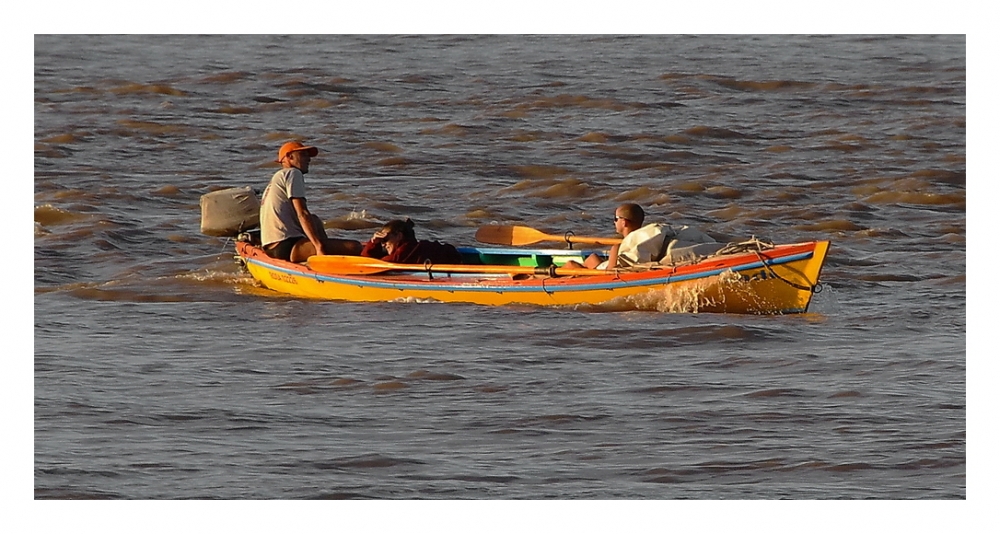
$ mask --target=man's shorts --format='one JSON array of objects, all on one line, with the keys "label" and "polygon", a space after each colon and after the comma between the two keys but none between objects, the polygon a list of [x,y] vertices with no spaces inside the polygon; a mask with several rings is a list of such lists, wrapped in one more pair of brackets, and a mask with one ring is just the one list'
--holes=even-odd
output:
[{"label": "man's shorts", "polygon": [[295,244],[302,238],[300,237],[291,237],[268,246],[263,249],[266,254],[272,258],[289,261]]}]

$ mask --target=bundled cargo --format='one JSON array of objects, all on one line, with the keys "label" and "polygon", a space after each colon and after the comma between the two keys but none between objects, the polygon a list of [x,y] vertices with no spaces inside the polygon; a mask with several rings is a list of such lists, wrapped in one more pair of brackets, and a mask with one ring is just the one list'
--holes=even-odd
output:
[{"label": "bundled cargo", "polygon": [[201,233],[211,236],[222,237],[235,237],[240,233],[259,226],[259,218],[260,202],[256,195],[251,187],[239,187],[220,190],[208,193],[202,196],[200,200],[201,212]]}]

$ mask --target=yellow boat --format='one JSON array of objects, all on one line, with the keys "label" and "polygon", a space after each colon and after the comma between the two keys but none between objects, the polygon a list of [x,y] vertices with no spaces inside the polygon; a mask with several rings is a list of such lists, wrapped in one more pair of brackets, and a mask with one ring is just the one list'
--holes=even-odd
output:
[{"label": "yellow boat", "polygon": [[631,268],[606,271],[564,267],[568,260],[582,261],[591,251],[549,249],[458,247],[464,262],[459,265],[412,265],[389,263],[370,258],[347,256],[314,256],[304,265],[270,258],[244,233],[236,241],[237,258],[254,279],[267,288],[283,294],[306,298],[360,302],[411,301],[435,301],[499,306],[504,305],[556,306],[602,310],[645,310],[694,313],[781,314],[806,312],[819,283],[819,276],[830,244],[827,240],[774,246],[757,240],[723,246],[718,251],[697,261],[643,264]]}]

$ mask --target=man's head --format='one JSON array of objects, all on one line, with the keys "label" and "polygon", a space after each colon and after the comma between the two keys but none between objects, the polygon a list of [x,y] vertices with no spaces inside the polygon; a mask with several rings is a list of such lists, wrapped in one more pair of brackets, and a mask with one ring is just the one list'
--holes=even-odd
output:
[{"label": "man's head", "polygon": [[638,204],[630,203],[620,205],[616,210],[614,219],[615,227],[617,232],[624,235],[623,230],[631,231],[639,228],[643,226],[644,219],[645,215],[643,209]]},{"label": "man's head", "polygon": [[307,146],[297,141],[292,141],[284,144],[280,147],[277,161],[285,168],[294,167],[300,170],[303,174],[307,173],[310,160],[318,154],[318,148],[311,146]]}]

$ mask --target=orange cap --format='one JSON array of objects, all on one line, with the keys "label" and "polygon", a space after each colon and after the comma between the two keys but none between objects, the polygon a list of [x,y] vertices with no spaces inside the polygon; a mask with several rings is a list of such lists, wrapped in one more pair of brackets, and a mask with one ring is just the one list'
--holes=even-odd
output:
[{"label": "orange cap", "polygon": [[304,150],[308,151],[311,157],[315,157],[318,153],[318,148],[311,146],[306,146],[297,141],[292,141],[284,144],[279,149],[277,161],[280,163],[286,156],[292,152]]}]

